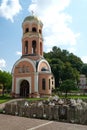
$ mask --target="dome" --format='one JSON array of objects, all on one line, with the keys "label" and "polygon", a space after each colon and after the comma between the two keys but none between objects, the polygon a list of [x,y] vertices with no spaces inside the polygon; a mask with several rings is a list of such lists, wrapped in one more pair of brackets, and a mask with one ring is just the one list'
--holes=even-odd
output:
[{"label": "dome", "polygon": [[43,25],[41,21],[40,19],[39,21],[39,18],[35,16],[29,16],[25,17],[25,18],[23,22],[24,23],[28,21],[35,21],[42,25]]}]

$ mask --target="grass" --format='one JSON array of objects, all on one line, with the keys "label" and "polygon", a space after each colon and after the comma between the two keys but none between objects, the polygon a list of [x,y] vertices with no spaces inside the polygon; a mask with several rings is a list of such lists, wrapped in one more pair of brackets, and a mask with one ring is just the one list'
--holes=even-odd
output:
[{"label": "grass", "polygon": [[[87,99],[87,95],[68,95],[67,98],[78,99],[78,98],[81,99]],[[59,97],[61,98],[65,98],[65,95],[61,96]]]},{"label": "grass", "polygon": [[27,98],[27,100],[31,102],[34,101],[38,101],[47,100],[49,98],[44,97],[46,98]]},{"label": "grass", "polygon": [[3,103],[4,103],[12,99],[10,95],[3,95],[5,96],[0,95],[0,104]]},{"label": "grass", "polygon": [[[12,96],[8,95],[3,95],[5,96],[0,96],[0,104],[3,103],[7,102],[8,101],[14,99],[10,97]],[[25,98],[25,100],[27,100],[31,102],[37,101],[46,100],[48,98]]]},{"label": "grass", "polygon": [[[6,95],[2,96],[1,94],[0,99],[0,104],[3,103],[7,102],[8,101],[13,99],[10,95]],[[80,99],[87,100],[87,95],[68,95],[67,98],[70,99],[70,98],[74,99],[78,99],[79,98]],[[27,100],[31,102],[35,101],[39,101],[46,100],[49,98],[44,97],[46,98],[24,98]],[[63,96],[60,96],[60,98],[65,98],[65,95],[61,95]]]}]

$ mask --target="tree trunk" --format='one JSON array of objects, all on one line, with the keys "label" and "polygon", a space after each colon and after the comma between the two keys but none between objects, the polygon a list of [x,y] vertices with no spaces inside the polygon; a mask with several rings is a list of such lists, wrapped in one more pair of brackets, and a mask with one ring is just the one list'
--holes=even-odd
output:
[{"label": "tree trunk", "polygon": [[66,90],[65,97],[66,99],[67,97],[67,92]]},{"label": "tree trunk", "polygon": [[2,96],[4,96],[4,85],[2,88]]}]

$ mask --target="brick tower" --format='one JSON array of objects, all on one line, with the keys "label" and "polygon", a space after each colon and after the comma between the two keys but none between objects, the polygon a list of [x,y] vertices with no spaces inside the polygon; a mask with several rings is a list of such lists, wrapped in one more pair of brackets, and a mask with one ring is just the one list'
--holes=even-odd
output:
[{"label": "brick tower", "polygon": [[20,59],[18,60],[17,60],[12,69],[12,95],[15,97],[30,97],[47,96],[51,95],[52,89],[53,88],[54,88],[55,83],[53,74],[51,73],[51,69],[49,63],[44,59],[43,54],[43,43],[42,30],[43,24],[37,17],[33,16],[29,16],[25,18],[22,24],[23,33],[22,40],[22,55]]}]

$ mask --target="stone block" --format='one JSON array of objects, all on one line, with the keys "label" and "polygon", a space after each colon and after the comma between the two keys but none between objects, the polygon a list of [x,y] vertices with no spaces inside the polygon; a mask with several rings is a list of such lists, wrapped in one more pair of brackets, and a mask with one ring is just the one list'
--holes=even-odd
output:
[{"label": "stone block", "polygon": [[5,106],[4,110],[6,114],[11,114],[11,104],[9,103],[8,102]]}]

